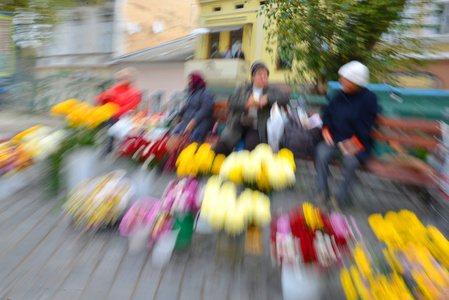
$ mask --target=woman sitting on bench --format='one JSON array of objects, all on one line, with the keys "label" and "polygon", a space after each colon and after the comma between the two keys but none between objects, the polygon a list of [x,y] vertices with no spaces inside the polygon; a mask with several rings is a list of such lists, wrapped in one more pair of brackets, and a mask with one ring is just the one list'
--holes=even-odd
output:
[{"label": "woman sitting on bench", "polygon": [[183,138],[182,135],[185,134],[190,136],[190,142],[203,142],[208,132],[212,130],[214,124],[213,121],[214,96],[206,89],[206,84],[200,73],[193,72],[189,75],[188,96],[186,102],[177,116],[172,123],[178,123],[172,132],[172,135],[167,143],[167,151],[170,153],[177,147]]},{"label": "woman sitting on bench", "polygon": [[269,69],[263,62],[257,61],[251,65],[251,73],[252,79],[250,83],[244,83],[239,86],[229,101],[229,105],[230,113],[228,122],[215,147],[214,152],[222,154],[229,155],[243,138],[245,150],[252,150],[260,143],[267,143],[267,121],[270,114],[271,106],[276,102],[282,106],[289,104],[289,95],[282,92],[277,88],[268,84]]},{"label": "woman sitting on bench", "polygon": [[367,160],[372,147],[371,129],[377,116],[377,98],[375,94],[363,86],[369,82],[369,72],[368,68],[359,62],[353,61],[342,66],[338,72],[340,76],[339,81],[344,91],[336,93],[324,113],[322,134],[324,140],[317,145],[315,153],[315,164],[317,172],[318,184],[318,195],[316,200],[318,205],[329,204],[329,192],[327,179],[330,159],[339,151],[343,154],[344,182],[340,185],[335,197],[330,198],[332,207],[338,210],[339,206],[343,204],[347,196],[350,181],[359,165]]}]

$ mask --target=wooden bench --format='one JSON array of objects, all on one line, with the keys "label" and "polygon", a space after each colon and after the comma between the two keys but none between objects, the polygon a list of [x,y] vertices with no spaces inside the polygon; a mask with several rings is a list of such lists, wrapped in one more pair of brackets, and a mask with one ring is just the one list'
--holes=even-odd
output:
[{"label": "wooden bench", "polygon": [[422,149],[430,152],[434,151],[438,144],[438,139],[441,135],[441,131],[438,122],[434,120],[419,119],[411,118],[397,118],[382,116],[380,115],[376,121],[376,126],[372,131],[372,135],[376,143],[381,146],[386,144],[396,151],[394,155],[384,155],[380,157],[372,157],[363,165],[362,169],[381,177],[404,184],[416,186],[434,187],[436,183],[434,179],[436,174],[425,162],[415,157],[408,155],[408,150],[413,149]]},{"label": "wooden bench", "polygon": [[[379,115],[375,122],[376,126],[372,131],[372,135],[376,143],[381,146],[388,145],[395,151],[397,155],[386,155],[383,157],[372,157],[362,166],[362,170],[369,172],[377,176],[407,185],[433,187],[437,184],[434,179],[435,175],[434,171],[423,161],[417,158],[407,155],[408,150],[415,148],[424,149],[430,152],[434,151],[438,143],[438,139],[441,135],[441,131],[438,122],[434,120],[407,118],[390,117]],[[215,104],[214,113],[214,121],[225,123],[229,113],[227,102],[220,102]],[[208,136],[205,142],[210,143],[213,147],[220,136],[212,134]]]}]

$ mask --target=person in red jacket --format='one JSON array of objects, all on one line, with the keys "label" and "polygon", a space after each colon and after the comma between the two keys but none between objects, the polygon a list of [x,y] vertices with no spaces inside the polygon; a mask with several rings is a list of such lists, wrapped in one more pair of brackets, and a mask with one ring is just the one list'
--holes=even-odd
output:
[{"label": "person in red jacket", "polygon": [[108,103],[112,103],[116,104],[120,106],[120,110],[114,115],[114,123],[124,114],[136,108],[141,100],[141,92],[138,88],[133,85],[136,75],[137,71],[133,68],[127,68],[120,71],[116,74],[116,78],[117,84],[99,95],[95,99],[96,104],[100,105]]},{"label": "person in red jacket", "polygon": [[[118,121],[121,116],[130,111],[136,109],[141,100],[141,91],[133,85],[137,72],[137,70],[133,68],[126,68],[116,73],[116,80],[117,84],[99,95],[93,101],[98,105],[102,105],[108,103],[112,103],[116,104],[120,107],[119,111],[104,125],[111,125]],[[115,138],[111,137],[108,143],[106,153],[107,154],[112,151]]]}]

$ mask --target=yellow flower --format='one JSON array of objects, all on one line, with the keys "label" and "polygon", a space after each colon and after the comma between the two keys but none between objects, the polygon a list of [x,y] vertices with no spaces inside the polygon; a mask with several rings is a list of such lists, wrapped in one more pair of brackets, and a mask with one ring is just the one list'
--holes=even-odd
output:
[{"label": "yellow flower", "polygon": [[358,300],[358,298],[356,290],[351,279],[351,277],[349,271],[345,268],[341,270],[340,274],[340,278],[346,297],[349,300]]},{"label": "yellow flower", "polygon": [[23,131],[15,136],[10,140],[13,142],[17,142],[15,143],[21,142],[21,141],[24,137],[32,132],[33,132],[44,126],[42,125],[36,125],[24,131]]},{"label": "yellow flower", "polygon": [[256,180],[256,184],[259,190],[265,192],[266,192],[270,191],[271,187],[268,176],[267,171],[267,170],[264,164],[262,164],[261,171],[259,174],[258,178]]},{"label": "yellow flower", "polygon": [[216,155],[212,165],[211,172],[213,175],[217,175],[220,173],[221,167],[223,163],[226,158],[226,156],[222,154],[217,154],[219,155]]},{"label": "yellow flower", "polygon": [[296,171],[296,166],[293,153],[288,149],[284,148],[282,149],[280,149],[278,153],[278,156],[283,157],[287,159],[289,159],[288,160],[292,166],[294,171]]},{"label": "yellow flower", "polygon": [[66,115],[70,113],[74,108],[74,107],[80,103],[81,102],[77,99],[73,98],[65,101],[54,106],[52,108],[49,112],[53,115]]}]

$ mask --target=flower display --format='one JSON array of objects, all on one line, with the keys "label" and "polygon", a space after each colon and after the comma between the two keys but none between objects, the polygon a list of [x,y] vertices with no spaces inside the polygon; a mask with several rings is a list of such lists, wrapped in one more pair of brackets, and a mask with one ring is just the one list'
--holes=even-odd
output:
[{"label": "flower display", "polygon": [[88,230],[95,230],[102,226],[114,223],[126,207],[127,203],[134,193],[134,189],[127,181],[124,177],[124,172],[110,172],[104,176],[86,180],[81,183],[69,194],[68,199],[63,208],[65,215],[72,218],[76,226]]},{"label": "flower display", "polygon": [[4,143],[0,144],[0,176],[7,177],[15,173],[25,169],[29,167],[33,164],[32,157],[30,153],[25,151],[25,149],[19,147],[9,142]]},{"label": "flower display", "polygon": [[203,198],[200,214],[209,223],[212,228],[219,231],[223,230],[230,235],[237,235],[243,232],[249,225],[263,226],[268,225],[271,219],[270,206],[270,200],[266,195],[258,191],[254,191],[250,189],[246,189],[237,197],[237,188],[235,184],[231,182],[223,182],[221,178],[217,176],[212,176],[208,181],[204,189]]},{"label": "flower display", "polygon": [[384,242],[386,246],[382,251],[385,262],[391,272],[380,271],[363,244],[358,244],[353,250],[353,256],[354,264],[348,268],[342,270],[340,276],[341,282],[348,299],[403,299],[446,299],[449,291],[448,253],[449,243],[435,226],[424,226],[413,212],[403,210],[398,213],[389,212],[383,217],[379,214],[371,215],[368,220],[378,239]]},{"label": "flower display", "polygon": [[314,265],[323,268],[328,268],[341,263],[341,255],[347,252],[348,246],[348,241],[354,241],[354,236],[347,220],[345,216],[333,213],[329,215],[322,212],[317,208],[306,202],[300,207],[293,208],[290,213],[281,215],[273,218],[271,226],[271,255],[273,260],[279,265],[286,263],[297,266],[301,263]]},{"label": "flower display", "polygon": [[161,201],[149,197],[145,197],[140,199],[132,205],[123,218],[119,226],[120,233],[124,236],[129,236],[147,227],[152,226],[156,219],[161,207]]},{"label": "flower display", "polygon": [[21,132],[0,145],[0,175],[5,176],[5,177],[25,169],[40,161],[42,161],[57,150],[61,142],[66,135],[65,130],[53,130],[52,128],[40,125],[37,125]]},{"label": "flower display", "polygon": [[119,109],[118,105],[112,103],[108,103],[97,107],[93,107],[89,104],[85,102],[81,102],[76,99],[70,99],[54,106],[51,110],[51,114],[56,115],[64,115],[69,127],[85,127],[91,129],[95,128],[104,122],[109,120]]},{"label": "flower display", "polygon": [[260,144],[251,152],[245,150],[232,153],[223,161],[219,175],[225,180],[229,180],[237,184],[245,183],[256,187],[262,191],[268,191],[272,188],[276,190],[280,190],[293,185],[296,181],[295,176],[295,170],[296,168],[293,155],[289,149],[281,149],[278,154],[273,154],[270,146],[266,144]]},{"label": "flower display", "polygon": [[189,213],[196,213],[199,209],[201,205],[201,200],[200,196],[202,188],[202,186],[195,178],[191,177],[186,177],[174,180],[170,182],[165,191],[162,197],[162,209],[168,211],[172,216],[179,215],[183,215]]},{"label": "flower display", "polygon": [[117,151],[118,155],[130,157],[137,162],[143,163],[145,167],[151,164],[153,165],[161,161],[164,157],[167,151],[166,146],[170,136],[167,129],[159,128],[153,128],[148,132],[143,132],[134,136],[129,136],[124,139]]},{"label": "flower display", "polygon": [[192,143],[181,151],[176,161],[177,175],[180,177],[189,175],[193,176],[202,175],[208,174],[213,166],[216,173],[220,165],[220,160],[223,161],[222,156],[219,156],[219,159],[214,166],[215,153],[211,148],[210,144],[203,144],[199,146],[198,143]]}]

